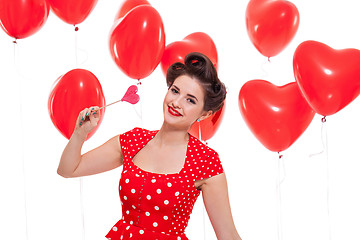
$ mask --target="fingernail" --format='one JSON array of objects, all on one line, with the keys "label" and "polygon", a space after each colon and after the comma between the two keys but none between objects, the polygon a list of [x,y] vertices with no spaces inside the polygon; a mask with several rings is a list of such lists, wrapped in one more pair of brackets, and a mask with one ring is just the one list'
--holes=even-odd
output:
[{"label": "fingernail", "polygon": [[80,122],[80,126],[82,126],[83,122]]},{"label": "fingernail", "polygon": [[84,119],[84,117],[82,117],[82,122]]},{"label": "fingernail", "polygon": [[92,108],[92,110],[95,110],[95,108]]},{"label": "fingernail", "polygon": [[88,113],[87,111],[86,116],[89,116],[89,112]]},{"label": "fingernail", "polygon": [[94,116],[96,112],[93,112],[93,114]]}]

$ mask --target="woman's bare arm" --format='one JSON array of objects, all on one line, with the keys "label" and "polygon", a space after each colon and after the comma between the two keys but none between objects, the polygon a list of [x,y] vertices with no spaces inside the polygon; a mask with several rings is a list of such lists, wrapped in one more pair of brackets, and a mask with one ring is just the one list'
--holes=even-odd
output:
[{"label": "woman's bare arm", "polygon": [[81,150],[86,138],[87,134],[95,128],[99,119],[100,114],[97,107],[94,107],[81,111],[77,120],[75,129],[69,141],[62,154],[57,172],[60,175],[67,178],[72,177],[77,177],[95,174],[110,170],[122,165],[123,158],[119,140],[119,136],[115,136],[100,146],[82,155],[81,154]]},{"label": "woman's bare arm", "polygon": [[198,188],[200,188],[202,192],[204,204],[210,220],[216,234],[218,240],[241,240],[239,235],[234,224],[229,201],[227,183],[225,173],[223,173],[213,177],[202,180],[197,182]]}]

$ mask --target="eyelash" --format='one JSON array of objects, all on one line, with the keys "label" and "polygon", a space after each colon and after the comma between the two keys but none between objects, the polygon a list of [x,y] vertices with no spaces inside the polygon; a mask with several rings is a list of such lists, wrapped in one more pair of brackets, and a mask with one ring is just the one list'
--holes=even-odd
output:
[{"label": "eyelash", "polygon": [[[188,98],[187,101],[192,104],[196,104],[196,103],[192,98]],[[171,91],[176,94],[180,93],[179,92],[177,89],[173,88],[171,88]]]}]

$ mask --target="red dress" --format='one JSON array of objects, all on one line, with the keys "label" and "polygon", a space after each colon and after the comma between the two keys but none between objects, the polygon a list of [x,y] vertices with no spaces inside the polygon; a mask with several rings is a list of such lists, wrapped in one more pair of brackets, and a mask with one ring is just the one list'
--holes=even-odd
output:
[{"label": "red dress", "polygon": [[213,150],[194,137],[190,135],[186,153],[185,164],[179,173],[171,174],[162,174],[154,173],[142,170],[133,163],[132,158],[141,149],[155,136],[158,131],[150,131],[140,128],[136,128],[119,136],[124,159],[122,172],[119,186],[119,190],[122,207],[122,217],[112,228],[106,236],[108,239],[115,240],[141,239],[148,240],[188,240],[184,232],[187,225],[195,202],[201,192],[193,186],[195,181],[211,177],[224,172],[217,153]]}]

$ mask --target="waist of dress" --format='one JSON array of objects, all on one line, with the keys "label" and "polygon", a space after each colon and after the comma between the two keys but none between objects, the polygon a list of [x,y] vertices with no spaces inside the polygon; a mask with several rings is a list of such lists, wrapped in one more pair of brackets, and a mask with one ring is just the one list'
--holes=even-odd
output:
[{"label": "waist of dress", "polygon": [[169,234],[162,232],[158,232],[151,230],[146,229],[136,225],[133,225],[124,220],[119,220],[113,227],[106,236],[108,240],[115,240],[140,239],[165,240],[189,240],[184,233],[176,235]]}]

